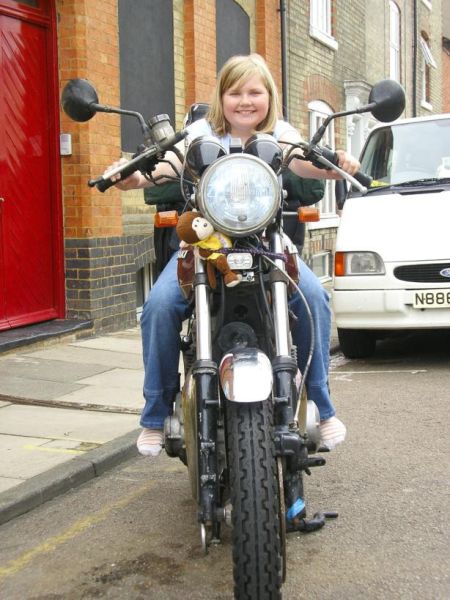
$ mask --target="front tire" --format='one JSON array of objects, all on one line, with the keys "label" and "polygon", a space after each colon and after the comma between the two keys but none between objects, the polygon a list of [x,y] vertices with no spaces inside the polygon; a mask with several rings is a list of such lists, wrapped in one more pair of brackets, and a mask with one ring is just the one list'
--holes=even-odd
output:
[{"label": "front tire", "polygon": [[342,329],[338,328],[338,336],[341,349],[344,355],[348,358],[355,359],[371,357],[375,351],[376,343],[375,333],[361,330]]},{"label": "front tire", "polygon": [[276,464],[272,432],[272,406],[269,400],[263,402],[243,404],[232,402],[227,402],[227,437],[230,474],[230,491],[232,507],[232,534],[235,598],[239,600],[277,600],[281,598],[281,585],[282,581],[280,540],[279,503]]}]

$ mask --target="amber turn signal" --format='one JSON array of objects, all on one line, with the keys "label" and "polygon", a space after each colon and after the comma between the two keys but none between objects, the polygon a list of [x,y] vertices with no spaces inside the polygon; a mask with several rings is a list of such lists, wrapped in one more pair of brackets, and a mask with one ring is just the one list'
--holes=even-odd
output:
[{"label": "amber turn signal", "polygon": [[320,211],[318,208],[310,207],[300,207],[297,212],[298,216],[298,222],[316,222],[320,220]]},{"label": "amber turn signal", "polygon": [[178,221],[178,215],[177,211],[174,210],[170,211],[162,211],[155,214],[154,223],[155,228],[161,228],[172,227],[176,226]]},{"label": "amber turn signal", "polygon": [[334,262],[334,270],[335,276],[344,276],[345,274],[345,254],[342,252],[337,252],[335,253]]}]

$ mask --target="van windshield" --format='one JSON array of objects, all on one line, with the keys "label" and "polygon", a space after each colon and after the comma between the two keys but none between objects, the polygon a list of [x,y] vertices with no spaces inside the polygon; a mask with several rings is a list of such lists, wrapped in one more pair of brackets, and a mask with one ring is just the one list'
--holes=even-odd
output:
[{"label": "van windshield", "polygon": [[361,159],[361,170],[373,178],[372,188],[430,179],[442,179],[450,177],[450,119],[440,119],[404,124],[394,124],[378,129],[372,133],[364,149]]}]

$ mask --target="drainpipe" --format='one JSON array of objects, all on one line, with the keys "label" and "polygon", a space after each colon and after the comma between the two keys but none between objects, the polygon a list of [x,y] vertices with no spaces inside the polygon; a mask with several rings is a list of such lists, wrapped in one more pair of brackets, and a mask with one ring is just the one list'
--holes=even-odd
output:
[{"label": "drainpipe", "polygon": [[280,0],[280,6],[279,10],[280,12],[281,34],[281,52],[282,98],[282,106],[283,118],[289,121],[288,100],[288,83],[287,79],[288,75],[287,70],[287,38],[286,40],[287,25],[286,14],[287,12],[285,0]]},{"label": "drainpipe", "polygon": [[413,43],[412,47],[413,55],[412,67],[413,65],[412,78],[412,116],[415,117],[417,116],[417,56],[418,34],[418,17],[417,0],[414,0],[413,5]]}]

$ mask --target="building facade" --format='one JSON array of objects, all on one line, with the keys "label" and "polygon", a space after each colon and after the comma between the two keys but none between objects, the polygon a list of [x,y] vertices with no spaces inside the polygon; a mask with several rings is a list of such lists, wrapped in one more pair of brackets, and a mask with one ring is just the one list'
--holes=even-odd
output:
[{"label": "building facade", "polygon": [[[443,0],[375,0],[368,2],[349,0],[0,0],[1,59],[0,114],[0,229],[0,331],[54,319],[73,319],[92,323],[94,331],[113,331],[136,324],[136,314],[152,281],[153,247],[153,210],[144,203],[143,191],[121,192],[114,187],[103,194],[87,186],[87,180],[97,176],[119,156],[133,154],[139,141],[139,128],[132,119],[102,114],[85,123],[73,123],[58,107],[63,86],[72,78],[86,78],[95,85],[101,103],[141,111],[145,117],[168,112],[175,128],[180,128],[187,109],[193,102],[210,101],[218,68],[234,53],[258,52],[265,57],[283,95],[286,116],[309,138],[327,115],[367,101],[372,83],[387,77],[397,78],[407,91],[406,117],[448,110],[449,32]],[[308,229],[304,257],[322,277],[331,274],[334,238],[339,219],[331,183],[322,203],[322,221]],[[374,121],[370,115],[335,121],[325,141],[358,154]]]},{"label": "building facade", "polygon": [[[333,112],[352,109],[367,103],[372,85],[384,78],[396,79],[405,89],[407,99],[404,117],[418,116],[448,111],[448,38],[442,52],[443,23],[448,22],[449,5],[441,0],[372,0],[366,3],[355,0],[311,0],[307,2],[292,0],[288,3],[288,56],[289,90],[288,103],[290,120],[296,124],[306,137],[310,137],[327,115]],[[309,225],[305,242],[304,257],[318,275],[326,279],[332,272],[334,242],[339,220],[332,183],[328,183],[325,197],[321,204],[321,223]],[[369,113],[335,120],[326,141],[334,147],[344,148],[358,157],[370,130],[377,122]]]}]

